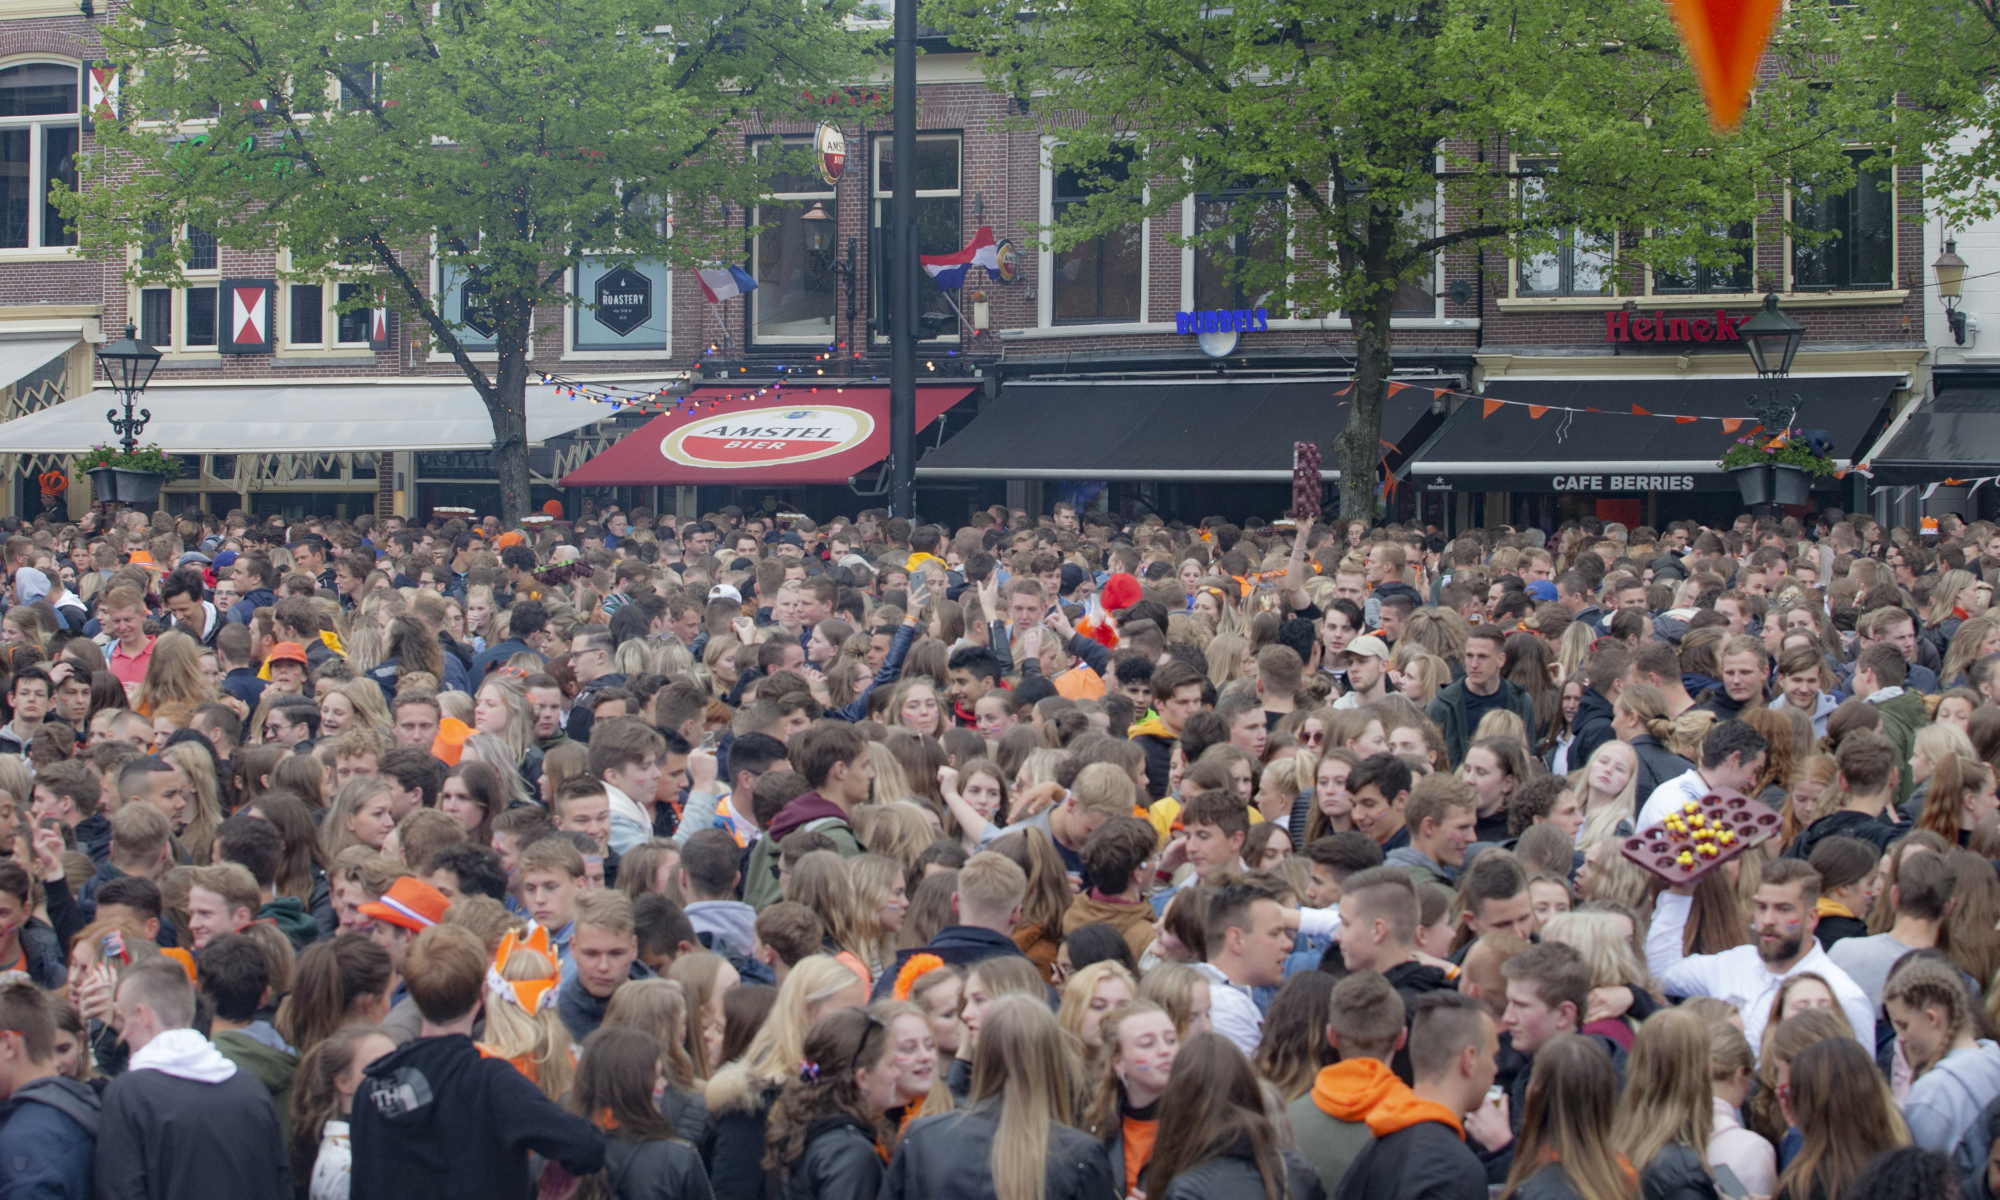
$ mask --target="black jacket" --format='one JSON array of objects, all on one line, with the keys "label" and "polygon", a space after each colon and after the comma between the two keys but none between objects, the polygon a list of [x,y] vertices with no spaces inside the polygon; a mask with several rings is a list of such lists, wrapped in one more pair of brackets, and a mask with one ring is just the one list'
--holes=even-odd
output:
[{"label": "black jacket", "polygon": [[[1696,764],[1672,751],[1651,734],[1640,734],[1630,744],[1637,757],[1639,766],[1635,792],[1635,804],[1641,808],[1657,787],[1696,768]],[[1584,764],[1572,760],[1569,765],[1574,769]]]},{"label": "black jacket", "polygon": [[78,823],[74,830],[78,848],[90,856],[94,862],[100,865],[108,860],[111,834],[108,818],[100,812],[85,818]]},{"label": "black jacket", "polygon": [[[999,1119],[998,1099],[959,1112],[920,1119],[910,1126],[888,1166],[879,1195],[880,1200],[991,1200],[995,1195],[990,1162]],[[1104,1143],[1078,1130],[1052,1123],[1047,1149],[1046,1200],[1103,1200],[1123,1195],[1123,1179],[1114,1184]]]},{"label": "black jacket", "polygon": [[213,1085],[148,1069],[125,1071],[110,1082],[104,1094],[94,1169],[97,1195],[128,1200],[265,1200],[290,1194],[292,1184],[287,1151],[268,1089],[251,1072],[239,1069],[228,1079]]},{"label": "black jacket", "polygon": [[1450,1127],[1433,1121],[1423,1121],[1373,1140],[1348,1170],[1336,1191],[1336,1200],[1486,1200],[1488,1188],[1487,1176],[1477,1157]]},{"label": "black jacket", "polygon": [[1641,1174],[1641,1188],[1644,1200],[1719,1200],[1719,1193],[1701,1157],[1685,1144],[1675,1143],[1663,1148]]},{"label": "black jacket", "polygon": [[1908,833],[1910,829],[1892,823],[1886,816],[1872,816],[1842,809],[1819,818],[1798,835],[1783,857],[1807,859],[1819,841],[1832,836],[1847,836],[1870,842],[1886,853],[1892,843]]},{"label": "black jacket", "polygon": [[634,1141],[614,1138],[607,1142],[602,1180],[616,1200],[713,1200],[710,1185],[700,1159],[692,1148],[672,1140]]},{"label": "black jacket", "polygon": [[1611,725],[1614,713],[1613,704],[1594,688],[1586,686],[1571,726],[1573,738],[1566,761],[1572,770],[1587,765],[1592,754],[1605,743],[1616,739]]},{"label": "black jacket", "polygon": [[849,1115],[818,1120],[808,1127],[807,1138],[801,1158],[784,1177],[780,1191],[783,1200],[876,1200],[884,1168],[873,1132]]},{"label": "black jacket", "polygon": [[1527,1179],[1512,1193],[1514,1200],[1581,1200],[1579,1193],[1574,1189],[1560,1165],[1552,1163]]},{"label": "black jacket", "polygon": [[[1174,1178],[1161,1196],[1161,1200],[1267,1200],[1264,1182],[1247,1142],[1240,1142],[1227,1151]],[[1325,1200],[1324,1187],[1310,1163],[1296,1151],[1282,1150],[1283,1172],[1279,1180],[1280,1200]]]},{"label": "black jacket", "polygon": [[540,1153],[581,1178],[603,1168],[606,1154],[605,1137],[593,1124],[564,1110],[503,1060],[482,1057],[467,1036],[449,1035],[414,1040],[372,1064],[366,1071],[349,1120],[354,1157],[350,1200],[433,1200],[445,1196],[521,1197],[529,1193],[528,1151]]},{"label": "black jacket", "polygon": [[980,927],[960,925],[949,925],[940,930],[925,947],[900,950],[893,964],[883,971],[874,988],[871,1001],[890,998],[897,975],[908,960],[916,954],[934,954],[947,965],[964,967],[990,958],[1023,954],[1018,945],[1009,937]]},{"label": "black jacket", "polygon": [[753,1077],[740,1060],[722,1068],[708,1081],[704,1103],[714,1123],[714,1148],[710,1172],[716,1200],[765,1200],[778,1194],[779,1184],[774,1174],[763,1169],[768,1114],[781,1088]]},{"label": "black jacket", "polygon": [[611,673],[594,679],[580,689],[571,708],[565,731],[572,740],[587,743],[594,724],[594,715],[589,701],[595,692],[609,688],[625,686],[629,679],[625,673]]},{"label": "black jacket", "polygon": [[56,933],[49,924],[37,917],[30,917],[21,927],[18,935],[23,957],[23,968],[37,986],[50,991],[61,989],[68,979],[64,952]]}]

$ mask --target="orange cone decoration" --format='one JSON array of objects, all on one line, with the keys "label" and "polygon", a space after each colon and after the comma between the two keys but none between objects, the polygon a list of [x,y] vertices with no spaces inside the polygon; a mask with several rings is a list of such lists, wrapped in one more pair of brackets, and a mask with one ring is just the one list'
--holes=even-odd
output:
[{"label": "orange cone decoration", "polygon": [[1754,81],[1756,68],[1779,14],[1782,0],[1671,0],[1672,8],[1710,110],[1711,121],[1718,130],[1731,130],[1739,123]]}]

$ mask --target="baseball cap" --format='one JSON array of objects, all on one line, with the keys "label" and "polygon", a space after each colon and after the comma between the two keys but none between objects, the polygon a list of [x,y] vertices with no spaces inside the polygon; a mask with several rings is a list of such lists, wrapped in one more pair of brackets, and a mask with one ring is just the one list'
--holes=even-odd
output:
[{"label": "baseball cap", "polygon": [[1073,563],[1066,563],[1061,567],[1060,594],[1066,596],[1070,594],[1083,583],[1085,576],[1084,569]]},{"label": "baseball cap", "polygon": [[239,556],[235,550],[221,550],[214,558],[212,565],[217,568],[225,568],[233,565]]},{"label": "baseball cap", "polygon": [[1357,656],[1370,657],[1386,660],[1390,658],[1390,649],[1382,639],[1372,635],[1363,635],[1352,639],[1342,653],[1352,658]]},{"label": "baseball cap", "polygon": [[435,926],[443,919],[450,902],[441,892],[421,880],[406,876],[398,879],[378,901],[358,905],[358,911],[367,916],[415,932]]},{"label": "baseball cap", "polygon": [[1542,580],[1529,584],[1526,590],[1528,595],[1538,603],[1553,602],[1559,599],[1557,587],[1552,581]]},{"label": "baseball cap", "polygon": [[743,597],[736,587],[726,584],[716,584],[710,590],[707,597],[711,601],[721,599],[741,605]]},{"label": "baseball cap", "polygon": [[783,531],[777,540],[780,544],[784,544],[803,547],[804,541],[801,535],[793,531]]}]

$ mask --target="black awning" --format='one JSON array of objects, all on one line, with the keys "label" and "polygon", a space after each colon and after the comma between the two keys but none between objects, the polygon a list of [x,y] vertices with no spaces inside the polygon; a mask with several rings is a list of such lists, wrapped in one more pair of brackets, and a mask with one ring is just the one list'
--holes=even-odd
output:
[{"label": "black awning", "polygon": [[[1427,490],[1547,491],[1568,492],[1737,491],[1735,482],[1715,464],[1735,440],[1757,425],[1747,401],[1753,394],[1768,395],[1768,385],[1751,376],[1693,378],[1497,379],[1485,385],[1485,398],[1517,402],[1487,412],[1480,400],[1464,400],[1433,438],[1413,456],[1404,474],[1410,483]],[[1894,389],[1904,385],[1904,375],[1790,377],[1780,382],[1781,395],[1802,397],[1798,425],[1830,434],[1836,461],[1847,461],[1860,451]],[[1634,415],[1634,405],[1650,414],[1749,419],[1729,433],[1719,419],[1676,423],[1669,415]],[[1539,417],[1525,404],[1550,406]]]},{"label": "black awning", "polygon": [[[1022,479],[1288,481],[1292,476],[1294,442],[1317,440],[1332,477],[1332,441],[1344,429],[1352,408],[1347,378],[1248,380],[1220,378],[1214,380],[1011,382],[956,436],[919,459],[915,474],[920,480],[989,478]],[[1397,379],[1384,407],[1380,438],[1406,454],[1442,419],[1431,415],[1435,387],[1458,387],[1456,378]]]},{"label": "black awning", "polygon": [[2000,474],[2000,380],[1984,386],[1950,386],[1940,377],[1937,395],[1901,419],[1866,463],[1876,485],[1901,485],[1927,483],[1948,478],[1970,478]]}]

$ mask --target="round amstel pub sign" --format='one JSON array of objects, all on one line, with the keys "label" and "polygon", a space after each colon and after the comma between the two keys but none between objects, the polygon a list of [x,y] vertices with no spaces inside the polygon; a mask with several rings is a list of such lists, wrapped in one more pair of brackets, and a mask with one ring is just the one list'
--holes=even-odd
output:
[{"label": "round amstel pub sign", "polygon": [[789,408],[772,407],[728,413],[685,425],[667,434],[660,446],[664,458],[686,466],[727,469],[758,467],[810,461],[837,454],[860,444],[873,432],[875,421],[866,411],[844,407]]},{"label": "round amstel pub sign", "polygon": [[846,156],[844,137],[838,128],[829,124],[822,124],[817,127],[813,143],[813,148],[819,172],[827,184],[835,184],[843,173]]}]

